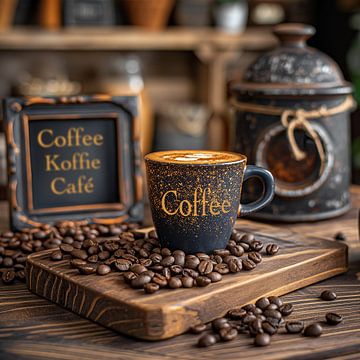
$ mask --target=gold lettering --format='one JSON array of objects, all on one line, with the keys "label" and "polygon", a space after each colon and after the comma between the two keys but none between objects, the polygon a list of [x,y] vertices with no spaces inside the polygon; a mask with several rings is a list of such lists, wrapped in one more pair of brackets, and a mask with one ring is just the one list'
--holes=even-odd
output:
[{"label": "gold lettering", "polygon": [[52,142],[49,144],[45,144],[43,140],[43,136],[45,133],[49,133],[52,137],[53,133],[53,130],[49,129],[42,129],[38,134],[37,139],[38,143],[41,147],[46,148],[52,147]]},{"label": "gold lettering", "polygon": [[218,215],[220,214],[220,210],[216,211],[215,212],[216,208],[220,207],[220,203],[216,200],[214,200],[210,202],[210,205],[209,210],[212,215]]},{"label": "gold lettering", "polygon": [[94,145],[99,146],[101,146],[103,143],[103,136],[100,134],[96,134],[94,137]]},{"label": "gold lettering", "polygon": [[[186,200],[182,200],[180,203],[179,210],[180,208],[180,214],[186,217],[189,216],[192,210],[192,207],[190,201]],[[185,203],[187,206],[187,211],[185,214],[184,210],[184,207]]]},{"label": "gold lettering", "polygon": [[175,201],[179,201],[177,199],[177,191],[171,190],[165,193],[162,198],[161,205],[164,212],[169,215],[174,215],[178,212],[178,208],[173,212],[169,211],[166,206],[166,199],[167,195],[172,193],[173,194],[175,195]]},{"label": "gold lettering", "polygon": [[[221,206],[222,211],[224,214],[229,213],[231,209],[231,205],[229,201],[225,199],[222,203],[222,208]],[[225,210],[225,205],[228,208],[226,209]]]},{"label": "gold lettering", "polygon": [[56,187],[56,182],[65,183],[65,179],[61,177],[57,177],[59,178],[54,178],[51,183],[51,186],[50,186],[53,193],[57,195],[61,195],[64,194],[65,190],[58,190]]},{"label": "gold lettering", "polygon": [[55,155],[45,155],[46,163],[46,171],[50,171],[52,170],[51,168],[52,166],[54,171],[59,171],[60,169],[60,167],[56,164],[55,160],[60,156],[57,154],[53,154]]}]

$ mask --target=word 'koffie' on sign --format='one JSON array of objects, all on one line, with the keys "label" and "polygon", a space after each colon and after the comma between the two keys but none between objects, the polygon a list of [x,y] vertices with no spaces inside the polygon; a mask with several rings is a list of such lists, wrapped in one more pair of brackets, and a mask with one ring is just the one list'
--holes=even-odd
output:
[{"label": "word 'koffie' on sign", "polygon": [[[72,127],[68,129],[66,136],[56,135],[53,129],[44,129],[40,131],[37,136],[37,141],[40,147],[47,149],[54,148],[61,148],[65,147],[72,148],[97,146],[99,147],[104,144],[104,138],[102,134],[91,135],[86,133],[83,127]],[[80,152],[76,151],[67,158],[63,158],[58,154],[54,153],[45,155],[45,170],[48,172],[87,170],[99,170],[101,167],[101,161],[97,158],[90,158],[88,151]],[[54,178],[50,184],[51,191],[56,195],[83,193],[93,193],[95,186],[92,177],[87,177],[84,175],[80,175],[75,182],[67,183],[66,178],[61,176]]]}]

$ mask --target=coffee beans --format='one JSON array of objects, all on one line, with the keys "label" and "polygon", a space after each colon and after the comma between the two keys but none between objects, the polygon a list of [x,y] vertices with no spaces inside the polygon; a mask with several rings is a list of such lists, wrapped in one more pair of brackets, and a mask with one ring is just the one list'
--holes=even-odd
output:
[{"label": "coffee beans", "polygon": [[304,336],[311,337],[317,337],[321,336],[323,330],[322,326],[318,323],[314,323],[312,324],[307,326],[304,331]]},{"label": "coffee beans", "polygon": [[255,347],[256,346],[268,346],[271,342],[271,338],[269,334],[265,333],[259,333],[261,334],[257,334],[254,340]]},{"label": "coffee beans", "polygon": [[207,327],[206,324],[200,323],[202,324],[199,324],[195,325],[190,328],[190,331],[195,334],[199,334],[205,331]]},{"label": "coffee beans", "polygon": [[271,256],[277,254],[279,250],[279,246],[276,244],[270,244],[268,245],[267,245],[266,249],[266,253]]},{"label": "coffee beans", "polygon": [[327,313],[325,317],[328,324],[331,325],[336,325],[342,322],[343,318],[342,316],[336,313]]},{"label": "coffee beans", "polygon": [[304,328],[304,324],[303,321],[287,321],[285,325],[287,332],[291,334],[300,333],[302,332]]},{"label": "coffee beans", "polygon": [[322,300],[328,301],[332,301],[336,299],[337,297],[336,293],[334,291],[330,290],[326,290],[322,292],[320,296]]},{"label": "coffee beans", "polygon": [[201,336],[198,341],[198,346],[203,347],[208,347],[215,344],[217,342],[217,338],[215,336],[210,334],[206,334],[206,335]]},{"label": "coffee beans", "polygon": [[100,264],[97,268],[97,274],[101,275],[105,275],[111,272],[111,268],[107,265],[103,264]]}]

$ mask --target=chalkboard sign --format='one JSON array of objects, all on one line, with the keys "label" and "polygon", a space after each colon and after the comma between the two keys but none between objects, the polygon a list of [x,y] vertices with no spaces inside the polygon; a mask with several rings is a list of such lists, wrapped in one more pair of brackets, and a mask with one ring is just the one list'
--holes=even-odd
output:
[{"label": "chalkboard sign", "polygon": [[4,121],[7,143],[10,204],[12,225],[15,229],[66,220],[107,223],[126,221],[141,221],[143,216],[142,195],[142,179],[140,171],[139,130],[137,115],[137,98],[133,96],[117,97],[93,96],[88,97],[36,98],[10,98],[5,100],[4,111]]}]

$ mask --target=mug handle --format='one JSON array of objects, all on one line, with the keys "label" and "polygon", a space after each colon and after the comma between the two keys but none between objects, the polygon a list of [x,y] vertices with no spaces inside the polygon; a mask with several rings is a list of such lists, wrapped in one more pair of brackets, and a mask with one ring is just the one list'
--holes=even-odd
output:
[{"label": "mug handle", "polygon": [[249,179],[254,177],[260,179],[262,183],[263,188],[263,192],[260,198],[250,203],[246,204],[240,204],[238,212],[238,216],[244,216],[260,210],[271,202],[274,196],[275,184],[273,176],[269,171],[259,166],[250,165],[246,167],[243,182]]}]

